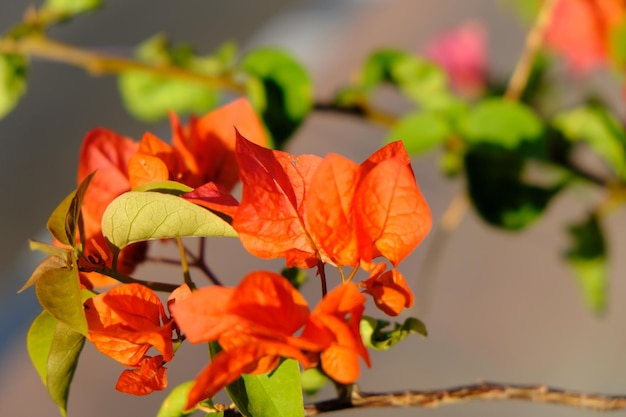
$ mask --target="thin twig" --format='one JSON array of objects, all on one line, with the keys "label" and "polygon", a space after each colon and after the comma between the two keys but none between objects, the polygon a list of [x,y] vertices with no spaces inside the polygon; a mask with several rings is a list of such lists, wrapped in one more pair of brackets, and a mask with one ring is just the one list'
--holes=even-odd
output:
[{"label": "thin twig", "polygon": [[183,80],[213,88],[230,90],[239,93],[243,93],[245,88],[228,77],[209,76],[169,65],[152,65],[133,60],[91,51],[56,41],[41,35],[33,36],[18,39],[0,38],[0,53],[11,54],[21,54],[61,62],[83,68],[92,75],[97,76],[111,74],[117,74],[130,71],[138,71],[158,76]]},{"label": "thin twig", "polygon": [[182,268],[183,272],[184,282],[188,285],[191,290],[195,289],[196,287],[194,283],[191,278],[189,270],[189,266],[187,261],[186,248],[183,243],[182,238],[178,237],[175,240],[179,249],[180,257],[180,264]]},{"label": "thin twig", "polygon": [[546,31],[552,19],[553,12],[558,0],[544,0],[532,27],[526,38],[524,49],[518,61],[515,69],[508,84],[507,89],[504,95],[505,98],[514,101],[518,101],[526,87],[535,60],[542,46]]},{"label": "thin twig", "polygon": [[324,413],[349,408],[398,407],[431,407],[475,400],[518,400],[571,406],[599,411],[609,411],[626,409],[626,396],[613,396],[570,391],[539,385],[510,385],[485,382],[477,384],[457,387],[442,390],[397,392],[389,393],[360,393],[356,388],[348,400],[331,400],[305,406],[305,416],[313,416]]},{"label": "thin twig", "polygon": [[[626,409],[626,395],[605,395],[571,391],[539,385],[514,385],[485,382],[476,384],[462,386],[439,390],[414,391],[381,393],[361,393],[355,385],[350,396],[343,398],[338,398],[305,405],[305,417],[314,416],[346,409],[357,408],[416,407],[426,407],[430,408],[456,403],[480,400],[517,400],[556,405],[570,406],[598,411],[614,411]],[[224,415],[229,417],[242,416],[237,410],[230,407],[219,405],[220,409],[227,410]]]},{"label": "thin twig", "polygon": [[175,290],[179,285],[157,282],[140,280],[124,275],[113,269],[105,266],[101,268],[97,268],[88,272],[96,272],[108,276],[126,284],[131,283],[137,283],[145,286],[155,291],[167,292],[171,292]]}]

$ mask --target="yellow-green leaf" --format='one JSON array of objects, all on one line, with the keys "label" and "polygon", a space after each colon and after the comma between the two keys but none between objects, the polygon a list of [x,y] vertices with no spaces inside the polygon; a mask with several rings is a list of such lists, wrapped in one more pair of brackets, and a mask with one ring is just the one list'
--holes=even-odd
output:
[{"label": "yellow-green leaf", "polygon": [[131,243],[153,239],[157,239],[181,237],[203,237],[220,236],[233,237],[238,236],[231,226],[217,215],[180,197],[164,193],[131,191],[123,194],[110,203],[103,215],[102,224],[103,235],[115,248],[122,249]]},{"label": "yellow-green leaf", "polygon": [[85,336],[73,330],[61,322],[57,322],[51,344],[47,362],[46,381],[46,385],[49,393],[54,402],[58,405],[64,417],[67,413],[67,401],[70,387],[85,340]]},{"label": "yellow-green leaf", "polygon": [[0,54],[0,118],[4,117],[15,107],[26,90],[26,79],[28,64],[27,60],[24,56],[16,54]]},{"label": "yellow-green leaf", "polygon": [[38,277],[35,284],[37,297],[43,308],[55,318],[80,334],[87,334],[87,324],[83,309],[83,303],[78,270],[75,264],[72,268],[61,267],[47,270]]},{"label": "yellow-green leaf", "polygon": [[58,406],[63,417],[67,414],[67,402],[70,386],[85,339],[84,336],[72,330],[64,324],[60,322],[44,310],[32,323],[27,336],[27,347],[31,360],[48,391],[49,395]]}]

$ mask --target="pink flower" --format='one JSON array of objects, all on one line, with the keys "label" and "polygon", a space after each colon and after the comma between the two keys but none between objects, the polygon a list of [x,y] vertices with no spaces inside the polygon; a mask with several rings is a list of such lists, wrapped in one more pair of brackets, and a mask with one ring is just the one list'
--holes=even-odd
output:
[{"label": "pink flower", "polygon": [[447,73],[454,88],[461,94],[471,97],[476,97],[483,91],[486,80],[486,30],[480,22],[471,21],[463,24],[454,30],[441,34],[426,45],[424,55],[442,67]]}]

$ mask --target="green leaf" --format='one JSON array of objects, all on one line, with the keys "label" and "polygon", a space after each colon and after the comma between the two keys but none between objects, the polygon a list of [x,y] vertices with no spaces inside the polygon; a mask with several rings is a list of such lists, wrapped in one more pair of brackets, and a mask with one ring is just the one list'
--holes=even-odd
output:
[{"label": "green leaf", "polygon": [[[301,383],[301,376],[298,362],[292,359],[284,359],[276,369],[268,373],[260,375],[243,375],[236,381],[226,387],[226,391],[229,396],[241,414],[247,417],[304,417],[304,407]],[[220,352],[221,348],[217,342],[209,342],[209,353],[212,358]]]},{"label": "green leaf", "polygon": [[623,69],[626,65],[626,22],[621,21],[616,26],[610,29],[609,38],[609,54],[612,62],[619,68]]},{"label": "green leaf", "polygon": [[16,54],[0,54],[0,119],[9,113],[16,105],[25,92],[27,84],[26,79],[28,64],[26,57]]},{"label": "green leaf", "polygon": [[101,6],[102,2],[101,0],[46,0],[44,7],[59,14],[71,16],[91,11]]},{"label": "green leaf", "polygon": [[410,54],[403,59],[396,62],[392,69],[393,76],[401,92],[409,99],[425,107],[430,108],[443,107],[445,103],[452,100],[448,87],[447,75],[440,67],[431,62]]},{"label": "green leaf", "polygon": [[[127,109],[131,114],[139,119],[147,121],[155,121],[166,117],[171,110],[178,114],[189,113],[203,113],[215,107],[219,99],[217,91],[212,87],[196,81],[185,81],[165,76],[155,75],[142,71],[135,71],[129,70],[120,75],[118,84],[122,98]],[[172,49],[164,36],[158,35],[147,40],[137,48],[136,55],[143,62],[156,66],[178,68],[209,77],[218,77],[223,70],[221,61],[224,57],[214,58],[210,56],[201,58],[194,55],[192,49],[185,44]]]},{"label": "green leaf", "polygon": [[542,141],[544,131],[542,122],[531,109],[523,104],[502,99],[489,99],[481,102],[470,111],[462,127],[463,136],[470,145],[487,144],[529,155],[538,156],[543,156]]},{"label": "green leaf", "polygon": [[524,161],[517,153],[507,151],[494,147],[472,147],[465,155],[464,164],[469,195],[473,205],[481,217],[489,224],[509,230],[519,230],[528,226],[542,214],[550,201],[563,187],[562,182],[547,187],[523,183],[521,177]]},{"label": "green leaf", "polygon": [[27,349],[31,360],[44,385],[47,383],[47,362],[53,337],[54,336],[57,320],[44,310],[35,318],[31,325],[27,334]]},{"label": "green leaf", "polygon": [[[18,292],[18,294],[31,286],[36,284],[40,279],[44,275],[50,271],[53,270],[65,268],[70,268],[72,262],[67,249],[63,249],[52,246],[52,247],[61,250],[64,257],[51,255],[44,259],[35,269],[27,281]],[[33,243],[39,243],[38,241]],[[45,243],[40,245],[46,245]]]},{"label": "green leaf", "polygon": [[620,123],[604,109],[599,106],[585,106],[557,115],[554,120],[554,126],[561,131],[566,138],[574,143],[585,143],[611,167],[621,180],[626,180],[626,156],[625,152],[626,140],[626,133]]},{"label": "green leaf", "polygon": [[55,331],[51,343],[50,350],[47,362],[46,379],[46,386],[51,397],[59,407],[63,416],[67,415],[67,401],[70,387],[80,354],[84,345],[85,337],[71,329],[63,323],[58,322],[55,327]]},{"label": "green leaf", "polygon": [[413,154],[417,154],[426,152],[443,143],[449,138],[452,132],[444,117],[434,112],[428,111],[421,111],[407,114],[393,126],[386,139],[387,143],[399,140],[403,141],[408,153]]},{"label": "green leaf", "polygon": [[36,279],[35,285],[37,298],[44,309],[55,318],[80,334],[87,334],[87,324],[83,309],[83,303],[79,275],[77,267],[74,262],[72,269],[64,267],[49,269],[42,272]]},{"label": "green leaf", "polygon": [[598,217],[593,213],[581,222],[568,227],[571,242],[569,250],[565,253],[565,258],[572,269],[582,292],[587,306],[597,314],[606,311],[607,303],[608,273],[606,244]]},{"label": "green leaf", "polygon": [[446,73],[435,64],[411,53],[395,49],[384,49],[374,53],[368,58],[361,75],[360,86],[370,93],[381,83],[388,82],[396,85],[407,98],[425,107],[431,108],[442,106],[442,101],[450,98]]},{"label": "green leaf", "polygon": [[132,243],[153,239],[158,239],[180,237],[208,237],[213,236],[234,237],[238,235],[229,224],[215,214],[182,198],[165,193],[131,191],[121,195],[111,202],[103,214],[102,223],[102,231],[104,236],[114,247],[121,249]]},{"label": "green leaf", "polygon": [[188,395],[195,382],[194,380],[181,383],[173,389],[171,391],[163,402],[157,414],[157,417],[183,417],[188,416],[194,413],[195,409],[185,410]]},{"label": "green leaf", "polygon": [[313,396],[318,392],[330,381],[328,377],[321,371],[317,368],[310,368],[303,371],[301,375],[301,379],[302,387],[304,393],[309,396]]},{"label": "green leaf", "polygon": [[408,54],[402,50],[392,49],[384,49],[372,53],[368,58],[365,64],[361,75],[360,84],[364,87],[370,90],[385,82],[396,83],[397,81],[393,72],[394,66],[400,61],[406,59],[410,59]]},{"label": "green leaf", "polygon": [[70,241],[70,237],[66,228],[66,220],[72,201],[76,194],[76,190],[74,190],[57,206],[49,218],[47,223],[47,227],[49,231],[56,240],[65,245],[71,246]]},{"label": "green leaf", "polygon": [[27,347],[31,360],[48,391],[51,397],[59,407],[62,415],[66,416],[68,394],[71,383],[84,342],[85,337],[69,328],[45,311],[42,311],[33,322],[27,335]]},{"label": "green leaf", "polygon": [[303,270],[297,267],[288,267],[290,268],[285,268],[281,270],[281,275],[288,279],[290,283],[295,287],[293,288],[299,289],[308,279],[307,273]]},{"label": "green leaf", "polygon": [[76,190],[71,193],[57,206],[48,220],[47,227],[50,232],[55,239],[64,244],[72,247],[76,247],[76,233],[81,221],[81,209],[84,196],[95,173],[89,175],[84,179]]},{"label": "green leaf", "polygon": [[301,386],[299,365],[297,361],[290,359],[282,361],[280,365],[272,372],[261,375],[243,375],[240,379],[228,386],[226,390],[232,400],[242,414],[248,417],[299,417],[304,416],[304,406]]},{"label": "green leaf", "polygon": [[423,322],[416,318],[407,318],[403,324],[394,323],[393,328],[385,330],[390,324],[390,322],[373,318],[364,315],[360,323],[360,329],[362,338],[365,345],[376,350],[385,350],[390,348],[410,334],[414,333],[427,337],[427,331]]},{"label": "green leaf", "polygon": [[244,57],[241,63],[241,68],[251,77],[248,87],[248,95],[253,105],[262,118],[273,139],[275,148],[279,149],[283,148],[285,143],[298,127],[311,110],[313,105],[313,88],[310,76],[304,67],[288,53],[279,49],[272,48],[254,49]]},{"label": "green leaf", "polygon": [[164,193],[179,196],[188,192],[193,191],[193,188],[181,183],[173,181],[154,181],[137,187],[132,190],[135,191],[150,191]]}]

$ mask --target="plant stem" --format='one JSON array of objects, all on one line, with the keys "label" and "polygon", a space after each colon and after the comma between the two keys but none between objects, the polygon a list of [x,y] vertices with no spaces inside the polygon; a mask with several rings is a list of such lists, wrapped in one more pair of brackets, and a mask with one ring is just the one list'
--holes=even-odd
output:
[{"label": "plant stem", "polygon": [[180,255],[180,262],[183,272],[184,282],[188,285],[191,290],[195,289],[196,287],[194,283],[191,278],[189,270],[189,266],[187,262],[186,249],[182,242],[182,238],[178,237],[175,239],[178,246]]},{"label": "plant stem", "polygon": [[125,275],[118,272],[110,268],[106,267],[102,267],[94,270],[93,272],[96,272],[113,278],[123,283],[137,283],[145,286],[155,291],[167,292],[171,292],[177,288],[178,288],[178,285],[173,284],[139,280]]},{"label": "plant stem", "polygon": [[321,261],[318,261],[317,267],[318,269],[318,273],[320,277],[322,288],[322,297],[325,297],[327,293],[327,284],[325,272],[325,263]]},{"label": "plant stem", "polygon": [[515,69],[508,84],[507,89],[504,95],[505,98],[514,101],[518,101],[523,93],[528,81],[536,57],[542,46],[544,39],[546,30],[552,19],[553,12],[558,0],[544,0],[532,27],[526,38],[524,49],[518,61]]},{"label": "plant stem", "polygon": [[157,76],[169,78],[174,78],[195,83],[212,88],[229,90],[238,93],[244,93],[244,87],[228,77],[219,77],[209,76],[169,65],[152,65],[133,60],[95,52],[59,42],[42,35],[34,35],[19,39],[0,38],[0,53],[11,54],[19,54],[61,62],[83,68],[92,75],[97,76],[112,74],[117,74],[129,71],[138,71]]},{"label": "plant stem", "polygon": [[[426,407],[430,408],[462,402],[481,400],[517,400],[576,407],[599,411],[613,411],[626,409],[626,396],[622,395],[615,396],[568,391],[543,385],[513,385],[484,382],[476,384],[456,387],[440,390],[415,391],[380,393],[361,393],[355,385],[350,396],[346,398],[338,398],[305,405],[305,417],[314,416],[346,409],[361,408],[416,407]],[[242,415],[236,410],[222,405],[215,405],[221,410],[226,410],[224,416],[233,417]]]}]

